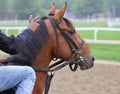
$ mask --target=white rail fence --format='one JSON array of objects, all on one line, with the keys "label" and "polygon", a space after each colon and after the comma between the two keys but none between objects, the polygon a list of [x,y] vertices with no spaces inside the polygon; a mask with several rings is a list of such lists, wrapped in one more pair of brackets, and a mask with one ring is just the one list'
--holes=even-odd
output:
[{"label": "white rail fence", "polygon": [[[120,43],[119,39],[118,41],[114,41],[110,40],[112,41],[108,40],[98,40],[97,38],[98,32],[102,30],[107,31],[109,31],[120,32],[120,29],[116,28],[86,28],[88,27],[84,28],[76,27],[76,29],[75,27],[76,31],[81,30],[82,31],[93,30],[94,32],[93,40],[88,40],[86,39],[87,42],[92,43],[99,43],[103,44],[101,43],[110,44],[120,44]],[[19,34],[27,27],[0,27],[1,30],[5,30],[5,34],[8,35],[9,30],[17,30],[17,34]]]},{"label": "white rail fence", "polygon": [[0,30],[5,30],[5,34],[8,35],[10,35],[7,33],[11,30],[17,30],[17,34],[19,34],[27,27],[0,27]]},{"label": "white rail fence", "polygon": [[76,30],[82,30],[80,31],[86,30],[84,31],[89,30],[93,30],[94,32],[94,40],[97,40],[97,35],[98,31],[102,31],[100,30],[105,31],[116,31],[120,32],[120,29],[114,28],[76,28]]}]

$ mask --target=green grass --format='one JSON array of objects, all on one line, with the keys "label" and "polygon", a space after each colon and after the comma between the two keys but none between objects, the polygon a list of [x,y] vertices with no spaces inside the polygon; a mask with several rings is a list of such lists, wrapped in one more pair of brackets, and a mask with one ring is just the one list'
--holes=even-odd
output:
[{"label": "green grass", "polygon": [[19,33],[15,30],[10,30],[8,33],[8,35],[15,35],[15,36]]},{"label": "green grass", "polygon": [[107,22],[73,22],[73,25],[76,27],[108,27]]},{"label": "green grass", "polygon": [[27,26],[27,24],[8,24],[4,25],[0,25],[0,26],[5,27],[16,27],[23,26]]},{"label": "green grass", "polygon": [[[18,34],[18,30],[9,30],[8,33],[8,35],[12,35],[17,36]],[[3,33],[5,33],[5,30],[2,30]]]},{"label": "green grass", "polygon": [[96,59],[103,60],[116,61],[120,62],[120,45],[116,45],[104,44],[89,44],[90,47],[92,51],[94,56],[95,56]]},{"label": "green grass", "polygon": [[[120,40],[120,32],[112,31],[98,31],[97,38],[99,40]],[[108,27],[107,22],[73,22],[74,26],[77,27]],[[86,30],[88,31],[77,31],[80,35],[82,38],[87,39],[94,39],[94,31],[90,30]]]},{"label": "green grass", "polygon": [[90,31],[77,31],[82,38],[85,39],[94,39],[94,31],[88,30]]},{"label": "green grass", "polygon": [[[112,31],[98,31],[97,38],[99,40],[120,40],[120,32]],[[108,27],[107,22],[73,22],[74,26],[77,27]],[[80,35],[82,38],[87,39],[94,39],[94,31],[90,30],[84,31],[86,30],[82,31],[77,31]]]},{"label": "green grass", "polygon": [[101,31],[99,32],[98,33],[98,39],[103,40],[120,40],[120,32],[112,31]]},{"label": "green grass", "polygon": [[[120,32],[112,31],[98,31],[97,38],[99,40],[120,40]],[[94,39],[94,31],[89,31],[91,30],[87,31],[77,31],[83,39]]]}]

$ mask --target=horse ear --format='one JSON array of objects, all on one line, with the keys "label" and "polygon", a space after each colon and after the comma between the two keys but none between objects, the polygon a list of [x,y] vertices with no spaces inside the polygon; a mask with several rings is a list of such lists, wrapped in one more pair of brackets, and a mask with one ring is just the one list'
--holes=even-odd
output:
[{"label": "horse ear", "polygon": [[63,17],[67,7],[67,3],[65,3],[63,7],[55,14],[56,15],[52,17],[57,21],[55,22],[59,22],[62,17]]},{"label": "horse ear", "polygon": [[55,15],[56,7],[54,2],[50,10],[48,15]]}]

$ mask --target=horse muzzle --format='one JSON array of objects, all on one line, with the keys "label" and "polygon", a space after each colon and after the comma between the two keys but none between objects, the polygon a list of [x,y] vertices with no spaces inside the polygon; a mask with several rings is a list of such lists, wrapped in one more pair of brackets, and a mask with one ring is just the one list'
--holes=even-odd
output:
[{"label": "horse muzzle", "polygon": [[87,59],[82,56],[80,56],[80,61],[78,65],[79,65],[81,70],[84,70],[92,68],[94,65],[94,60],[95,60],[93,56],[91,57],[93,58]]},{"label": "horse muzzle", "polygon": [[89,58],[86,58],[79,53],[75,53],[71,59],[69,60],[70,64],[69,63],[70,69],[73,71],[77,71],[75,70],[79,67],[77,66],[80,66],[80,69],[83,70],[89,69],[93,67],[94,63],[94,57],[87,59]]}]

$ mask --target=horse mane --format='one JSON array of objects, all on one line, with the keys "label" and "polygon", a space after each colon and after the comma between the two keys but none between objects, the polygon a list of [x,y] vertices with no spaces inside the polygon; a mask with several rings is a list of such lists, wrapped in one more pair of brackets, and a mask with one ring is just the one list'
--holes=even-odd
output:
[{"label": "horse mane", "polygon": [[75,33],[75,29],[71,21],[68,19],[64,17],[65,18],[63,18],[66,23],[68,26],[73,28],[74,33]]},{"label": "horse mane", "polygon": [[[48,17],[42,17],[44,18],[40,18],[42,19],[37,22],[40,24],[40,28],[39,31],[35,32],[31,35],[30,34],[30,39],[27,40],[23,48],[21,48],[21,51],[15,55],[12,56],[7,59],[8,65],[10,64],[15,65],[32,65],[32,64],[36,58],[36,57],[43,47],[47,42],[49,37],[48,30],[43,20],[47,18]],[[74,28],[72,24],[67,18],[63,18],[65,21],[67,25],[71,27],[72,26],[74,30]]]},{"label": "horse mane", "polygon": [[34,61],[38,53],[39,52],[40,52],[43,46],[47,43],[48,39],[49,36],[48,31],[45,24],[43,20],[45,19],[43,18],[37,22],[40,24],[40,28],[39,31],[35,32],[31,35],[30,34],[31,38],[30,39],[26,41],[25,45],[22,49],[21,47],[21,51],[17,54],[12,56],[7,59],[8,64],[21,65],[32,65],[32,64]]}]

